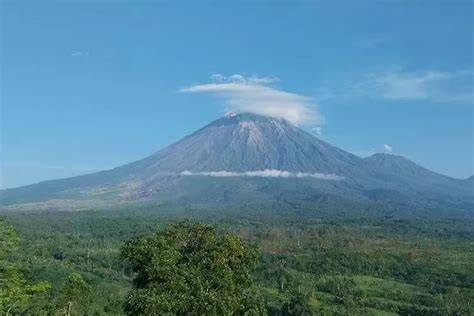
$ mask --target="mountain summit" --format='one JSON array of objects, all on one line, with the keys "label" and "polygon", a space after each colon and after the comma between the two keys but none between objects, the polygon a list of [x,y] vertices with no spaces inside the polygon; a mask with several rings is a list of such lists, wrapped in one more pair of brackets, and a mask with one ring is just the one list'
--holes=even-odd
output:
[{"label": "mountain summit", "polygon": [[157,171],[164,171],[177,172],[185,170],[200,172],[213,171],[226,171],[243,172],[270,169],[300,172],[344,173],[361,162],[359,158],[319,140],[285,120],[246,113],[242,114],[228,115],[213,122],[176,143],[156,153],[149,158],[153,163],[153,168]]},{"label": "mountain summit", "polygon": [[48,181],[28,186],[0,191],[2,206],[8,209],[39,208],[83,208],[97,205],[107,206],[130,202],[159,203],[166,201],[224,205],[278,205],[282,207],[323,208],[352,207],[413,210],[420,209],[431,212],[472,212],[473,200],[472,181],[453,179],[430,171],[400,156],[378,154],[364,159],[326,143],[285,120],[247,113],[241,114],[234,113],[222,117],[171,145],[141,160],[109,170],[72,178]]}]

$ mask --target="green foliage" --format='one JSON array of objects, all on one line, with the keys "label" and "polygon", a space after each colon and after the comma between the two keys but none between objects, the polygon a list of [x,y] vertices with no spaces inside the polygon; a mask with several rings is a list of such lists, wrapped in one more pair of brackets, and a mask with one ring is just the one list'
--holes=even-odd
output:
[{"label": "green foliage", "polygon": [[14,228],[10,225],[6,223],[6,221],[2,218],[0,218],[0,262],[5,263],[9,258],[13,252],[17,247],[20,239]]},{"label": "green foliage", "polygon": [[343,303],[345,305],[354,305],[352,300],[354,296],[359,297],[361,293],[356,288],[356,284],[351,278],[340,276],[326,276],[319,281],[316,286],[321,291],[329,293],[335,296],[335,300],[339,303]]},{"label": "green foliage", "polygon": [[89,286],[80,274],[76,273],[72,273],[61,287],[58,296],[56,304],[61,313],[65,315],[80,315],[87,314],[87,307],[90,303],[91,299],[90,298],[91,290]]},{"label": "green foliage", "polygon": [[241,314],[264,314],[264,308],[262,303],[253,287],[251,272],[259,259],[255,249],[248,246],[233,234],[218,235],[215,227],[199,224],[192,224],[188,222],[181,222],[152,237],[143,237],[127,242],[122,249],[122,257],[131,264],[131,269],[136,273],[133,284],[134,288],[130,293],[127,299],[125,310],[128,314],[137,314],[218,315]]},{"label": "green foliage", "polygon": [[25,279],[23,275],[15,264],[10,261],[11,254],[17,249],[19,238],[15,230],[2,219],[0,219],[0,314],[5,314],[7,315],[28,309],[28,304],[34,301],[35,296],[49,291],[50,285],[46,282],[40,282],[36,284],[29,284]]},{"label": "green foliage", "polygon": [[[267,210],[256,210],[251,215],[240,209],[213,210],[202,207],[171,207],[168,205],[150,210],[129,209],[106,211],[7,214],[9,222],[15,226],[22,238],[19,248],[15,248],[19,241],[1,244],[0,253],[9,252],[7,263],[21,273],[26,285],[46,280],[51,284],[52,290],[41,293],[29,294],[24,304],[15,305],[14,314],[44,315],[60,313],[65,309],[58,303],[63,285],[72,273],[80,273],[90,289],[89,300],[77,311],[78,304],[72,303],[72,311],[89,315],[121,315],[129,293],[133,293],[133,279],[139,275],[132,271],[131,261],[125,266],[120,256],[120,248],[127,239],[159,233],[163,241],[168,223],[180,218],[195,218],[202,222],[217,224],[216,240],[222,240],[226,234],[237,235],[246,243],[257,244],[260,255],[259,264],[252,274],[257,289],[245,292],[248,296],[245,301],[250,301],[252,292],[258,291],[267,303],[267,312],[272,315],[308,310],[314,315],[474,315],[472,299],[474,295],[474,233],[474,221],[468,220],[358,216],[336,213],[327,215],[315,212],[311,218],[295,209],[288,210],[288,216],[276,215]],[[206,280],[196,278],[195,284],[206,284]],[[139,239],[156,242],[157,236]],[[177,278],[174,285],[188,284]],[[176,247],[163,248],[171,254]],[[151,249],[150,243],[143,245],[143,249]],[[168,264],[170,274],[176,269]],[[16,245],[10,249],[7,244]]]},{"label": "green foliage", "polygon": [[282,306],[281,315],[284,316],[288,315],[301,316],[311,315],[312,313],[309,303],[309,299],[307,296],[300,294],[296,294],[291,297],[289,301],[287,302]]}]

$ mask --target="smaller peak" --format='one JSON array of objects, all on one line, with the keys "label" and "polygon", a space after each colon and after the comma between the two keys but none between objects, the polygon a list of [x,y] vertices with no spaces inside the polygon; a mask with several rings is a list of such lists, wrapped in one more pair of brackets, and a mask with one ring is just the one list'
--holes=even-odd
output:
[{"label": "smaller peak", "polygon": [[403,156],[394,154],[392,153],[376,153],[372,155],[365,158],[364,158],[366,161],[382,163],[397,164],[415,164],[414,162]]},{"label": "smaller peak", "polygon": [[386,153],[377,153],[373,155],[366,158],[364,159],[370,163],[371,163],[395,166],[403,166],[406,168],[411,168],[416,167],[423,168],[413,161],[403,156],[394,154]]},{"label": "smaller peak", "polygon": [[389,155],[385,153],[374,153],[368,156],[364,157],[364,159],[369,160],[383,159]]},{"label": "smaller peak", "polygon": [[376,158],[378,159],[387,158],[402,159],[406,159],[406,158],[400,155],[398,155],[391,153],[375,153],[369,156],[365,158],[368,159],[372,159]]}]

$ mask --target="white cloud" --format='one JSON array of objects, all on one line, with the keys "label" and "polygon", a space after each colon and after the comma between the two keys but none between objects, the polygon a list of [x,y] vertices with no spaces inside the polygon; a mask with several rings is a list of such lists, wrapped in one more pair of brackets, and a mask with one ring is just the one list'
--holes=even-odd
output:
[{"label": "white cloud", "polygon": [[180,92],[189,93],[207,93],[214,94],[224,99],[229,111],[242,112],[249,112],[257,114],[286,119],[295,124],[313,123],[321,125],[323,122],[323,117],[318,111],[315,103],[311,98],[301,95],[280,90],[268,85],[280,80],[275,77],[246,77],[237,74],[227,77],[220,74],[215,74],[211,76],[212,83],[191,86],[180,90]]},{"label": "white cloud", "polygon": [[311,128],[311,130],[313,133],[314,134],[318,136],[321,136],[322,134],[322,127],[320,126],[315,126]]},{"label": "white cloud", "polygon": [[377,153],[377,151],[373,149],[369,150],[355,150],[349,151],[353,154],[358,156],[362,158],[365,158],[373,155]]},{"label": "white cloud", "polygon": [[383,144],[383,147],[385,151],[389,152],[393,152],[393,148],[391,146],[387,144]]},{"label": "white cloud", "polygon": [[77,51],[73,52],[69,55],[72,57],[83,57],[81,56],[88,57],[90,55],[89,52],[86,52]]},{"label": "white cloud", "polygon": [[469,83],[472,75],[470,71],[445,72],[434,70],[430,70],[419,72],[405,72],[398,68],[398,69],[388,71],[381,73],[369,74],[361,83],[357,84],[355,89],[356,93],[362,94],[377,99],[385,99],[394,101],[413,100],[425,100],[437,102],[452,102],[457,101],[466,102],[472,102],[472,89]]},{"label": "white cloud", "polygon": [[197,172],[184,171],[179,174],[185,176],[200,176],[223,177],[258,177],[281,178],[312,178],[324,180],[340,180],[344,179],[344,177],[332,174],[314,173],[292,172],[273,169],[267,169],[263,170],[242,172],[224,171]]}]

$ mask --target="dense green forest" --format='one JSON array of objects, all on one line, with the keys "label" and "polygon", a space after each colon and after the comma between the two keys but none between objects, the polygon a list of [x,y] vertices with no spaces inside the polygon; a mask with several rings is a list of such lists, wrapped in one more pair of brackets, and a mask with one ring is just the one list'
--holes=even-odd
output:
[{"label": "dense green forest", "polygon": [[[3,314],[92,315],[147,314],[139,301],[130,301],[133,294],[158,297],[170,291],[160,292],[151,287],[155,281],[161,286],[178,274],[176,280],[193,279],[196,288],[203,285],[229,290],[220,292],[222,297],[206,296],[212,306],[234,306],[237,314],[307,315],[474,315],[474,220],[405,218],[346,213],[309,215],[233,210],[164,207],[153,209],[40,213],[5,213],[1,222],[0,265],[0,307]],[[188,255],[167,243],[171,237],[180,239],[181,233],[170,230],[186,218],[205,224],[198,231],[206,236],[200,254]],[[196,264],[208,258],[201,253],[212,253],[213,270],[206,271],[209,278],[200,278],[201,269],[191,263],[177,273],[173,264],[161,258],[158,264],[153,264],[148,253],[151,244],[162,253],[192,258]],[[237,264],[229,259],[227,267],[217,263],[223,258],[232,258],[237,249],[241,249]],[[201,314],[198,306],[190,310],[168,309],[177,314]],[[142,282],[143,271],[153,276],[154,282]],[[183,288],[182,284],[166,283],[174,289]],[[187,291],[187,300],[200,294]],[[209,309],[208,314],[222,314],[217,310]],[[226,294],[238,299],[225,301]],[[170,267],[152,272],[157,267]],[[145,290],[137,291],[138,284]]]}]

